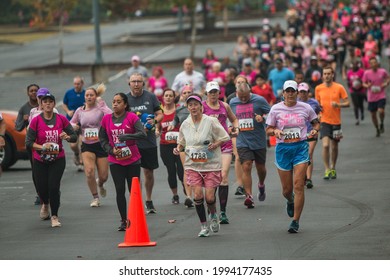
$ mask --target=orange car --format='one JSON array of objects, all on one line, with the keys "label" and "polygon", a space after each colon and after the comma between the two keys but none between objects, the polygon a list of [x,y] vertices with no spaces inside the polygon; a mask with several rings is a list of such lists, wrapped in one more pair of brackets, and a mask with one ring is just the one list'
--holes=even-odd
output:
[{"label": "orange car", "polygon": [[20,132],[15,130],[15,123],[17,116],[17,112],[13,111],[1,110],[0,111],[6,124],[6,129],[5,138],[6,144],[4,149],[0,150],[0,160],[3,170],[7,169],[11,166],[15,164],[18,159],[28,159],[28,154],[25,146],[26,128]]}]

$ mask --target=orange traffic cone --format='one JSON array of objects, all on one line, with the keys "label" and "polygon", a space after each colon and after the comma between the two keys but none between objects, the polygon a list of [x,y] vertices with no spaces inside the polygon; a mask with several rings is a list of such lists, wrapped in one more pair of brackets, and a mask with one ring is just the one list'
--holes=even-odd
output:
[{"label": "orange traffic cone", "polygon": [[143,205],[139,179],[138,177],[133,177],[131,191],[130,200],[128,208],[128,213],[127,226],[125,234],[124,242],[117,245],[119,248],[128,247],[156,246],[156,242],[151,242],[149,238],[148,230],[146,222],[145,214]]}]

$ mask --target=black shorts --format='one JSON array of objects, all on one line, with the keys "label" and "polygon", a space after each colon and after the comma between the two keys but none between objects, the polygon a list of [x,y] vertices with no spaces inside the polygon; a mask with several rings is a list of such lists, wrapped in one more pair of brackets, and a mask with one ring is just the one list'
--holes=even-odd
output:
[{"label": "black shorts", "polygon": [[87,144],[83,142],[82,141],[81,148],[81,152],[90,152],[95,154],[97,158],[109,157],[108,156],[108,155],[103,149],[100,143],[100,142],[95,143],[91,144]]},{"label": "black shorts", "polygon": [[371,112],[375,112],[379,109],[378,108],[384,109],[386,104],[386,99],[381,99],[375,102],[368,102],[368,110]]},{"label": "black shorts", "polygon": [[141,155],[141,167],[147,169],[153,170],[158,168],[159,167],[158,160],[158,156],[157,147],[153,147],[155,148],[140,149],[139,147],[139,151]]},{"label": "black shorts", "polygon": [[341,139],[334,139],[334,137],[333,136],[335,131],[341,131],[341,125],[333,125],[325,123],[321,123],[320,130],[320,139],[322,139],[324,137],[328,137],[331,139],[336,140],[334,141],[338,141]]},{"label": "black shorts", "polygon": [[266,160],[266,148],[255,150],[251,150],[247,148],[237,148],[237,152],[239,156],[240,162],[241,164],[246,161],[253,161],[253,160],[257,163],[261,164],[265,164]]}]

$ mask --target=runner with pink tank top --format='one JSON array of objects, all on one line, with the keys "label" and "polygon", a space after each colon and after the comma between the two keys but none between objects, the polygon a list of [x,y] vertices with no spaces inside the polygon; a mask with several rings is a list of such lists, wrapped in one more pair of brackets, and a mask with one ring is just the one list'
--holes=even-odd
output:
[{"label": "runner with pink tank top", "polygon": [[[233,137],[237,136],[238,130],[238,121],[232,111],[228,104],[219,100],[220,88],[218,82],[213,81],[206,84],[206,92],[207,96],[206,100],[202,102],[203,106],[203,114],[217,118],[225,130]],[[222,179],[219,187],[218,188],[218,193],[220,204],[220,224],[229,224],[229,220],[226,214],[226,208],[228,197],[229,172],[232,159],[233,146],[231,139],[221,145],[222,159]],[[228,125],[228,120],[232,125],[234,127],[229,130]]]},{"label": "runner with pink tank top", "polygon": [[127,181],[129,193],[131,190],[132,177],[140,177],[140,162],[141,156],[135,140],[146,138],[146,133],[144,127],[139,118],[134,112],[128,112],[129,106],[127,96],[123,93],[118,93],[113,96],[112,107],[113,113],[103,117],[99,133],[99,139],[103,148],[108,154],[108,160],[112,177],[115,185],[117,206],[121,217],[121,223],[117,231],[125,231],[127,224],[127,213],[125,191],[126,193],[125,185]]},{"label": "runner with pink tank top", "polygon": [[43,112],[31,120],[27,133],[25,142],[27,147],[33,150],[33,175],[36,180],[38,193],[40,198],[43,202],[40,212],[40,218],[43,220],[50,220],[49,203],[51,212],[51,227],[62,227],[58,217],[58,212],[60,204],[60,184],[66,165],[64,148],[63,150],[62,140],[74,143],[77,141],[77,136],[66,117],[54,112],[55,102],[55,97],[50,93],[48,89],[41,88],[45,93],[41,98],[41,105]]}]

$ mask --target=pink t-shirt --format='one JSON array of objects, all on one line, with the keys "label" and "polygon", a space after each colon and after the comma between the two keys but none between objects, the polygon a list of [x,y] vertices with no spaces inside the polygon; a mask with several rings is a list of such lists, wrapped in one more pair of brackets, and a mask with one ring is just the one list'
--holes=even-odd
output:
[{"label": "pink t-shirt", "polygon": [[222,100],[224,99],[225,95],[225,86],[221,86],[221,83],[226,83],[226,77],[224,72],[219,72],[217,73],[213,72],[209,72],[206,77],[207,81],[215,81],[219,83],[220,87],[220,92],[219,99]]},{"label": "pink t-shirt", "polygon": [[283,101],[272,106],[270,111],[266,120],[266,124],[274,127],[278,129],[283,131],[285,136],[281,139],[276,139],[277,143],[292,143],[302,141],[307,139],[307,127],[306,122],[310,122],[317,118],[317,115],[309,104],[302,102],[298,101],[297,104],[291,107],[286,106]]},{"label": "pink t-shirt", "polygon": [[367,92],[367,101],[370,102],[375,102],[382,99],[386,99],[385,87],[383,89],[382,85],[386,80],[389,76],[388,72],[384,69],[380,68],[375,72],[371,69],[365,71],[363,77],[363,82],[367,84],[370,80],[372,84],[368,89]]},{"label": "pink t-shirt", "polygon": [[168,83],[167,79],[163,76],[157,78],[153,76],[149,78],[149,85],[151,89],[151,92],[154,93],[160,102],[163,103],[163,93],[164,89],[168,88]]},{"label": "pink t-shirt", "polygon": [[107,106],[104,100],[100,100],[96,105],[96,106],[90,109],[84,109],[83,107],[79,107],[75,112],[70,122],[73,125],[81,125],[81,134],[83,138],[83,142],[87,144],[91,144],[99,142],[98,134],[103,116],[107,114],[111,114],[112,110]]},{"label": "pink t-shirt", "polygon": [[132,134],[136,132],[134,126],[137,121],[139,121],[139,117],[135,113],[131,112],[126,112],[126,116],[122,123],[114,123],[112,120],[112,114],[106,115],[102,118],[101,126],[106,132],[108,136],[109,142],[111,147],[116,147],[122,149],[122,157],[117,157],[110,154],[108,156],[108,162],[118,164],[123,166],[130,165],[135,162],[139,160],[141,157],[135,140],[128,140],[124,142],[119,142],[118,136],[124,134]]},{"label": "pink t-shirt", "polygon": [[[63,150],[62,140],[60,136],[64,128],[65,128],[70,124],[66,117],[62,115],[55,113],[56,119],[56,123],[51,127],[46,124],[42,116],[38,116],[33,118],[30,123],[29,128],[33,130],[36,134],[36,138],[34,142],[40,145],[47,143],[51,143],[58,144],[59,152],[56,159],[65,157],[64,148]],[[35,160],[42,161],[40,155],[37,151],[33,150],[33,156]]]}]

